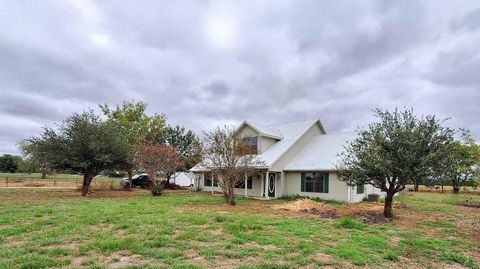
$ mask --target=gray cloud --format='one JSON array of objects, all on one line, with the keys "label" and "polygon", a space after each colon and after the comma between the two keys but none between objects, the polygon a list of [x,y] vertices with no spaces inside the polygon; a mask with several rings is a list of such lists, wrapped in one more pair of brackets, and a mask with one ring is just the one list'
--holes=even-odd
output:
[{"label": "gray cloud", "polygon": [[141,2],[137,1],[52,1],[39,2],[25,1],[3,1],[0,5],[0,145],[0,153],[15,153],[18,140],[38,133],[44,125],[52,126],[71,113],[97,107],[99,103],[117,104],[125,100],[142,100],[148,102],[150,112],[165,113],[171,123],[184,125],[199,132],[224,124],[234,124],[244,119],[270,123],[316,118],[321,118],[329,132],[351,130],[372,120],[371,110],[375,108],[413,107],[419,114],[432,114],[452,118],[448,123],[453,127],[467,127],[480,140],[480,125],[476,117],[480,112],[480,53],[480,4],[476,1],[370,1],[362,2],[340,1],[276,1],[272,2],[176,1]]}]

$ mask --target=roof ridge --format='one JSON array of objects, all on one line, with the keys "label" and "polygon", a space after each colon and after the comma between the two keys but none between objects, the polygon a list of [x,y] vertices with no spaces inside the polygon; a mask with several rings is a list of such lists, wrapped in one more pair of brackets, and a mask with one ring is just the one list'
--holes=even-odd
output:
[{"label": "roof ridge", "polygon": [[[320,121],[319,119],[315,121],[312,120],[312,124],[310,124],[298,135],[293,140],[291,144],[291,145],[286,148],[272,161],[271,162],[269,166],[271,166],[276,162],[295,144],[309,129]],[[294,159],[296,157],[295,155]],[[305,122],[307,122],[306,120]]]},{"label": "roof ridge", "polygon": [[274,128],[272,127],[270,126],[279,125],[283,125],[296,123],[305,122],[316,121],[320,121],[320,119],[318,118],[311,118],[313,119],[300,120],[287,122],[277,123],[266,125],[268,127]]},{"label": "roof ridge", "polygon": [[324,135],[331,135],[346,134],[356,134],[356,132],[354,131],[347,131],[343,132],[337,132],[333,133],[321,134]]}]

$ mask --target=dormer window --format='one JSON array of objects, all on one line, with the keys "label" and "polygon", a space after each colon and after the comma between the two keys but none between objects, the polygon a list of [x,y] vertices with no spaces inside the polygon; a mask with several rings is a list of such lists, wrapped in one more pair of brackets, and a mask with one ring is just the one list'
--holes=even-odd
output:
[{"label": "dormer window", "polygon": [[249,147],[251,151],[250,153],[253,154],[257,154],[258,138],[259,137],[245,137],[244,140],[245,144]]}]

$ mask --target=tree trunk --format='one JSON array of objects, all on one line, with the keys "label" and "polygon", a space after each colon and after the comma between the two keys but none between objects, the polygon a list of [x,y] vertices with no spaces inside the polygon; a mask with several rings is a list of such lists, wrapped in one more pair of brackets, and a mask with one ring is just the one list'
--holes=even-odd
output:
[{"label": "tree trunk", "polygon": [[414,181],[414,192],[418,192],[419,188],[419,183],[415,183]]},{"label": "tree trunk", "polygon": [[454,194],[458,194],[460,191],[460,186],[458,186],[454,185],[453,188],[453,192]]},{"label": "tree trunk", "polygon": [[234,185],[235,187],[234,181],[230,181],[226,187],[226,195],[227,205],[232,205],[230,206],[236,205],[235,201],[234,190]]},{"label": "tree trunk", "polygon": [[84,176],[82,188],[81,195],[85,197],[87,195],[91,181],[93,180],[93,175],[88,174],[84,174]]},{"label": "tree trunk", "polygon": [[133,175],[133,171],[130,169],[127,171],[129,184],[129,189],[132,189],[133,180],[132,179]]},{"label": "tree trunk", "polygon": [[[165,177],[166,175],[166,180],[164,185],[166,189],[167,188],[170,186],[170,182],[171,174],[166,174]],[[213,180],[212,183],[213,185]]]},{"label": "tree trunk", "polygon": [[41,179],[46,179],[46,173],[44,170],[42,173]]},{"label": "tree trunk", "polygon": [[383,211],[384,217],[388,218],[392,218],[393,216],[393,212],[392,208],[393,200],[394,193],[387,193],[387,196],[385,197],[384,212]]},{"label": "tree trunk", "polygon": [[458,194],[460,190],[460,186],[461,188],[460,184],[456,184],[459,182],[456,181],[457,177],[456,177],[453,179],[452,180],[453,193],[455,194]]}]

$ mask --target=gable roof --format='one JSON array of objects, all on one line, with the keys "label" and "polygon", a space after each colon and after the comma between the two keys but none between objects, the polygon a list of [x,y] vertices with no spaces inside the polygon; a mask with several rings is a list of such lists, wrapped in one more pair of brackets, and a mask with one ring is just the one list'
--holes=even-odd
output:
[{"label": "gable roof", "polygon": [[[260,135],[278,139],[274,144],[263,153],[258,155],[257,158],[261,161],[268,167],[274,164],[279,159],[314,125],[318,125],[322,133],[327,134],[319,119],[314,119],[312,120],[301,121],[288,123],[269,125],[263,125],[244,120],[235,131],[239,131],[246,125],[252,128]],[[209,170],[208,165],[199,163],[189,171],[196,172]]]},{"label": "gable roof", "polygon": [[278,129],[282,134],[284,138],[274,144],[264,152],[258,156],[267,166],[271,166],[273,164],[289,150],[291,146],[292,146],[313,126],[317,123],[323,134],[326,133],[321,123],[317,118],[313,120],[301,121],[289,123],[270,125],[268,126],[269,128]]},{"label": "gable roof", "polygon": [[315,171],[320,170],[329,171],[336,170],[336,165],[339,164],[340,158],[339,154],[343,151],[345,145],[347,145],[347,141],[352,141],[356,135],[353,131],[347,133],[329,134],[316,136],[307,144],[287,166],[284,170],[289,171]]},{"label": "gable roof", "polygon": [[237,127],[236,132],[240,131],[240,130],[246,126],[248,126],[254,130],[260,135],[258,136],[263,136],[272,138],[280,140],[284,138],[280,130],[264,125],[256,123],[255,123],[245,120]]}]

